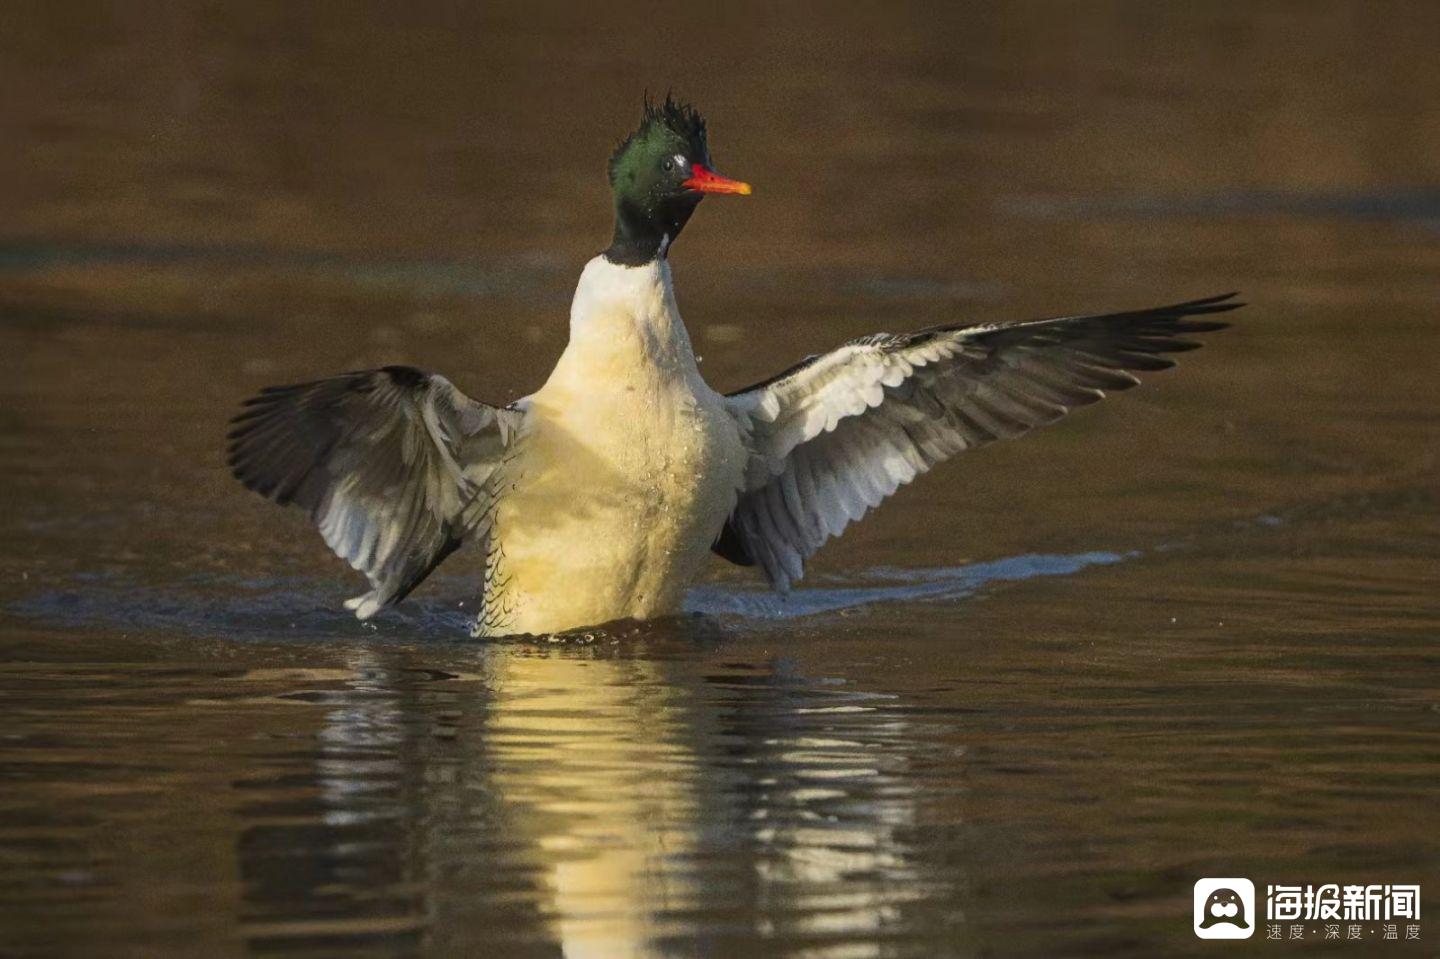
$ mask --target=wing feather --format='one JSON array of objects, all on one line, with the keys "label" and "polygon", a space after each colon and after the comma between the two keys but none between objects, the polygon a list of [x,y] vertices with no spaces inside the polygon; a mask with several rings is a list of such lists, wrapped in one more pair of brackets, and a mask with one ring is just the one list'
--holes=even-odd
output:
[{"label": "wing feather", "polygon": [[346,602],[362,620],[401,600],[467,537],[479,533],[488,519],[489,483],[520,423],[519,410],[495,407],[468,398],[443,377],[405,366],[346,373],[314,382],[265,388],[244,403],[229,435],[229,464],[234,475],[247,487],[282,505],[294,504],[306,510],[330,549],[370,580],[371,591]]},{"label": "wing feather", "polygon": [[727,404],[752,448],[745,483],[716,548],[723,556],[745,564],[758,563],[772,583],[782,590],[803,574],[804,563],[820,546],[908,482],[954,454],[1026,432],[1140,382],[1137,375],[1171,368],[1175,362],[1167,355],[1196,349],[1200,344],[1183,336],[1222,329],[1228,324],[1207,318],[1239,307],[1234,293],[1139,311],[1062,317],[1013,323],[942,326],[903,335],[877,334],[858,338],[829,353],[810,357],[773,378],[727,396]]}]

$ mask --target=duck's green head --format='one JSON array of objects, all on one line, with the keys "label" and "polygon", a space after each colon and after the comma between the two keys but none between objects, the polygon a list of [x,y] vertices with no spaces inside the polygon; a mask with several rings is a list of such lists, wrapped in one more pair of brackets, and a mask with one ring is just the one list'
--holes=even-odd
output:
[{"label": "duck's green head", "polygon": [[628,266],[642,265],[665,255],[705,194],[749,195],[750,185],[717,175],[712,169],[704,120],[694,108],[668,97],[659,105],[646,99],[640,126],[619,145],[609,163],[609,177],[614,197],[616,216],[614,240],[605,255],[613,262]]}]

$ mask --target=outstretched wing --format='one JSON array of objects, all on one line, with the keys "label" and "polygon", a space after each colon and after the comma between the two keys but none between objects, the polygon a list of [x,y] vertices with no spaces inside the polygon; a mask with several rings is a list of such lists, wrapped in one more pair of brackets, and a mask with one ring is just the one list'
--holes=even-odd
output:
[{"label": "outstretched wing", "polygon": [[727,405],[748,436],[751,456],[740,497],[714,549],[741,565],[759,564],[773,585],[782,590],[804,574],[804,560],[906,482],[959,452],[1022,433],[1140,382],[1133,373],[1169,368],[1174,362],[1162,355],[1198,347],[1182,335],[1223,329],[1227,324],[1203,318],[1240,307],[1231,294],[1146,310],[1009,323],[942,326],[903,335],[877,334],[856,339],[829,353],[811,357],[774,378],[728,396]]},{"label": "outstretched wing", "polygon": [[361,620],[402,599],[488,517],[487,481],[500,463],[522,415],[516,409],[492,407],[468,398],[443,377],[408,367],[393,366],[375,370],[352,372],[304,384],[266,388],[246,402],[229,435],[229,466],[243,485],[282,505],[294,503],[307,510],[330,548],[368,578],[373,590],[346,602]]}]

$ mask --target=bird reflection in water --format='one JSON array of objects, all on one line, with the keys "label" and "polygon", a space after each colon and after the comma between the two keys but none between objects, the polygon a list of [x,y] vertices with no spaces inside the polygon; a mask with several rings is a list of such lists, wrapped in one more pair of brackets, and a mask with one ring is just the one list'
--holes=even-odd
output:
[{"label": "bird reflection in water", "polygon": [[916,811],[906,721],[889,697],[857,692],[842,680],[808,679],[782,660],[734,662],[672,625],[639,637],[572,645],[492,644],[447,657],[447,670],[434,671],[435,649],[363,649],[352,658],[353,675],[340,687],[314,696],[325,712],[317,747],[281,786],[300,789],[291,805],[269,803],[240,838],[248,939],[258,950],[342,947],[378,955],[408,952],[422,942],[443,952],[486,944],[498,953],[558,949],[568,958],[644,954],[702,942],[715,950],[759,935],[808,944],[807,955],[885,956],[889,935],[904,925],[904,904],[932,892],[909,838]]}]

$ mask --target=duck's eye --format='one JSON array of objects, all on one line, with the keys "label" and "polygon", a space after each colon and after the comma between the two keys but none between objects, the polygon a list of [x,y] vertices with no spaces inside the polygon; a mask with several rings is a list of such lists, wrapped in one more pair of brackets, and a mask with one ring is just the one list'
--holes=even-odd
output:
[{"label": "duck's eye", "polygon": [[662,167],[665,172],[672,172],[675,168],[675,163],[673,159],[667,158],[662,163]]}]

